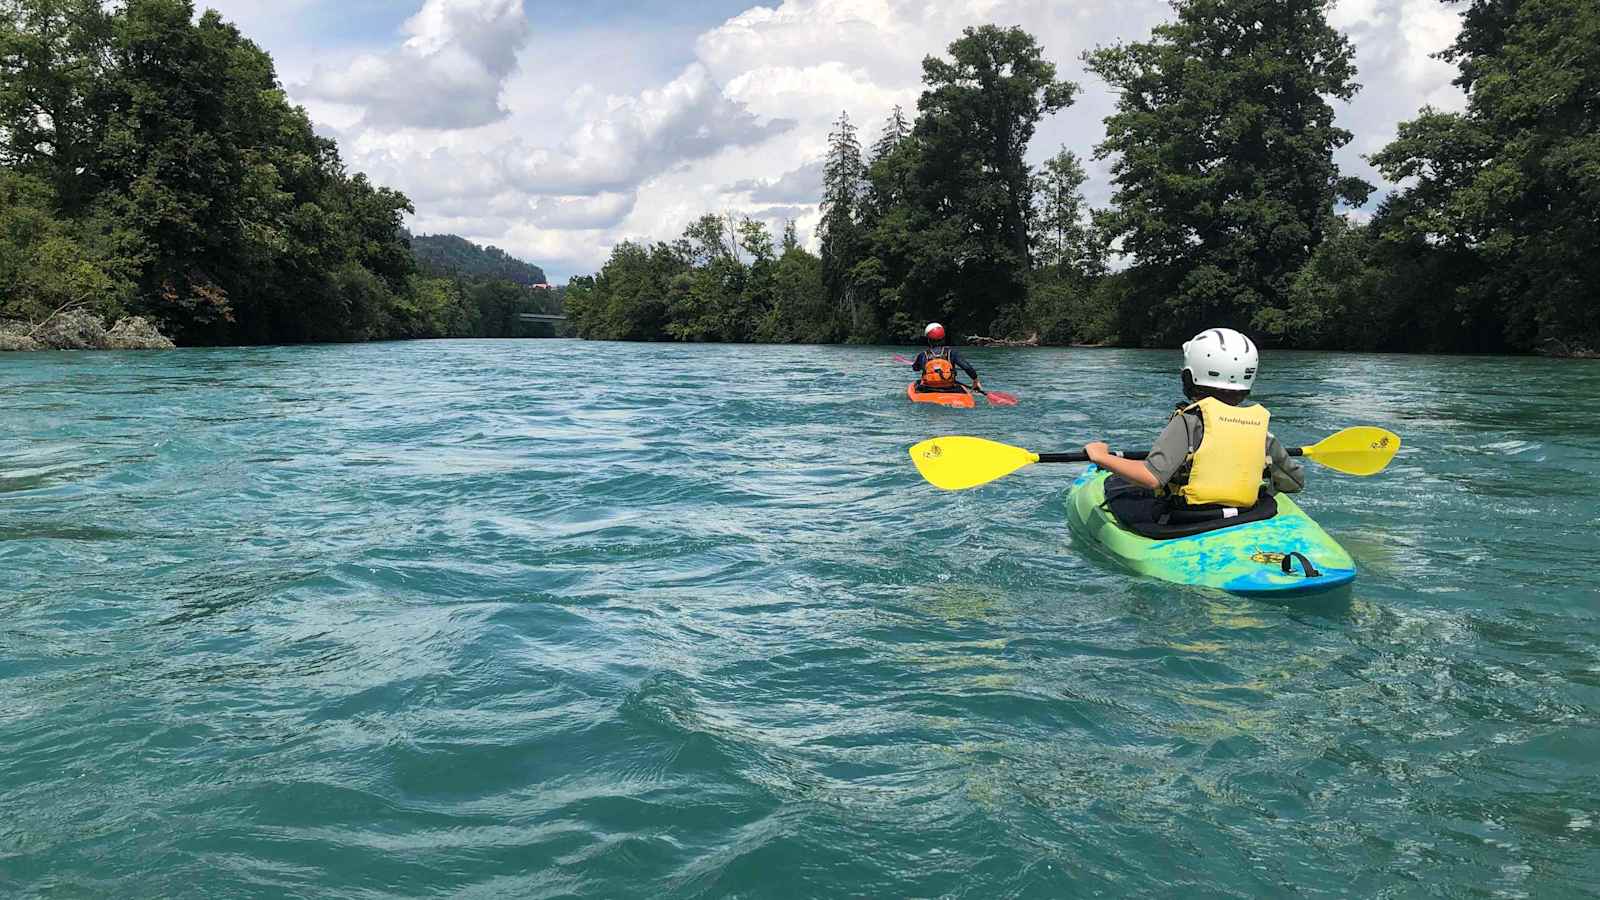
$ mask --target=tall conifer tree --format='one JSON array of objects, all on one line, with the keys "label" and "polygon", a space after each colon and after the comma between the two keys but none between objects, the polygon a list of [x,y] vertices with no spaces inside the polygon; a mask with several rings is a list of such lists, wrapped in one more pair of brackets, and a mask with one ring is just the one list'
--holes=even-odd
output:
[{"label": "tall conifer tree", "polygon": [[843,111],[829,136],[829,147],[825,165],[820,228],[823,281],[831,306],[852,318],[858,313],[858,298],[851,284],[849,273],[859,260],[861,249],[859,218],[865,171],[856,129]]}]

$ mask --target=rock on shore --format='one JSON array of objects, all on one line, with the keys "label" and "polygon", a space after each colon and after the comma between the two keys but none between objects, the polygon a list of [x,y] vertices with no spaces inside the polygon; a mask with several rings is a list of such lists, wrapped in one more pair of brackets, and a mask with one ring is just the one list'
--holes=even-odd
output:
[{"label": "rock on shore", "polygon": [[68,311],[37,326],[25,324],[0,324],[0,351],[174,349],[176,345],[147,320],[137,316],[121,318],[108,330],[100,317],[84,311]]}]

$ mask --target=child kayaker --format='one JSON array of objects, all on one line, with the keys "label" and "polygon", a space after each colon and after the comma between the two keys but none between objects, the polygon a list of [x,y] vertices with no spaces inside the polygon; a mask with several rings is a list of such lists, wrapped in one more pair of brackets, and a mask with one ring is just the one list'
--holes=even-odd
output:
[{"label": "child kayaker", "polygon": [[971,378],[974,386],[981,390],[981,383],[975,369],[953,348],[945,344],[946,331],[939,322],[928,323],[925,330],[926,349],[919,353],[912,363],[913,369],[921,374],[917,387],[919,392],[957,392],[962,390],[956,380],[956,369],[960,368]]},{"label": "child kayaker", "polygon": [[1268,429],[1269,412],[1258,404],[1243,406],[1253,386],[1260,361],[1256,346],[1244,335],[1231,329],[1215,328],[1202,332],[1183,345],[1182,386],[1189,403],[1180,404],[1144,460],[1136,461],[1112,455],[1104,441],[1085,445],[1090,461],[1120,477],[1107,481],[1106,497],[1119,519],[1167,523],[1175,510],[1223,510],[1212,517],[1225,517],[1256,506],[1264,485],[1268,494],[1299,492],[1305,485],[1304,469]]}]

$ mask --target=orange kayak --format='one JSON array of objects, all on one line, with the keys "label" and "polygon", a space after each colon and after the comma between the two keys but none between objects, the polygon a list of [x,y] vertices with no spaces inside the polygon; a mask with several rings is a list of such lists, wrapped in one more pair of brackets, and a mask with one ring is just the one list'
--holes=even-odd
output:
[{"label": "orange kayak", "polygon": [[934,403],[947,406],[962,408],[973,408],[975,404],[974,396],[971,391],[964,388],[958,392],[919,391],[917,381],[908,385],[907,394],[912,401],[924,403]]}]

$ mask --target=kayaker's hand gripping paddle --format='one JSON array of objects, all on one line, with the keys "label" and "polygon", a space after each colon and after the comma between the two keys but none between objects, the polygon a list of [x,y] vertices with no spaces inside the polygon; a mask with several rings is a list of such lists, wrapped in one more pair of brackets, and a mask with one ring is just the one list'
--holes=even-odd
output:
[{"label": "kayaker's hand gripping paddle", "polygon": [[[928,482],[944,490],[964,490],[998,479],[1034,463],[1081,463],[1090,461],[1085,451],[1040,454],[1022,448],[971,436],[944,436],[923,441],[911,447],[909,453],[918,470]],[[1383,471],[1401,447],[1401,437],[1384,429],[1371,426],[1357,426],[1342,430],[1313,445],[1288,449],[1290,455],[1308,458],[1337,471],[1359,476],[1368,476]],[[1147,452],[1130,452],[1117,454],[1128,459],[1144,459]]]}]

